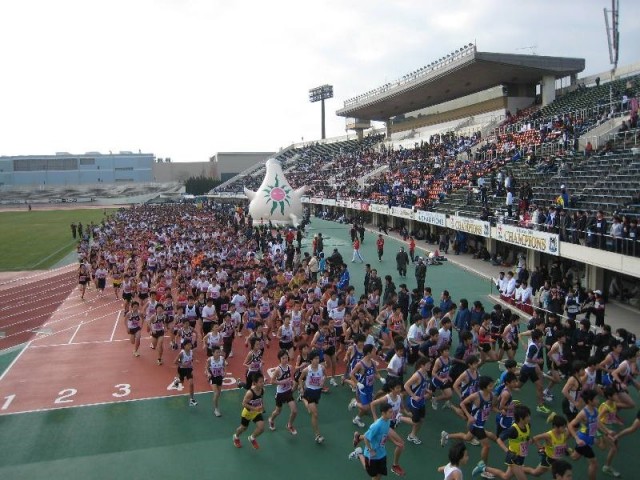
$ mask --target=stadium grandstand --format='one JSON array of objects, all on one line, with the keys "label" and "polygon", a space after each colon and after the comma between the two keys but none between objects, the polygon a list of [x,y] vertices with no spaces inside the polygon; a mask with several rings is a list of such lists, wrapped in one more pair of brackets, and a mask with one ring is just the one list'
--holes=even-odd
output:
[{"label": "stadium grandstand", "polygon": [[[608,288],[614,278],[632,288],[640,274],[640,248],[637,242],[637,221],[640,214],[640,149],[637,116],[640,87],[640,64],[619,69],[622,73],[611,81],[608,72],[580,80],[578,74],[586,68],[584,59],[479,52],[473,43],[397,80],[346,101],[337,114],[346,118],[347,129],[355,130],[355,138],[339,138],[288,147],[277,155],[293,188],[308,185],[306,201],[312,214],[346,221],[359,218],[374,228],[393,229],[448,249],[448,238],[459,252],[469,252],[492,263],[514,268],[521,253],[530,271],[560,259],[576,265],[581,274],[581,284],[588,288]],[[255,190],[264,176],[264,165],[259,165],[211,191],[213,197],[242,197],[243,186]],[[384,128],[370,127],[381,120]]]}]

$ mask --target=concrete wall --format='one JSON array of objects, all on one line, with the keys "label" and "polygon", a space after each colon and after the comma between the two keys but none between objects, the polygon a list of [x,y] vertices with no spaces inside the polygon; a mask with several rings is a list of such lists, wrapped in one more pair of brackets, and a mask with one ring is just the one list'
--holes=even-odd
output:
[{"label": "concrete wall", "polygon": [[582,262],[588,265],[626,274],[636,277],[640,277],[640,258],[627,256],[615,253],[574,244],[566,242],[561,242],[560,251],[562,257]]},{"label": "concrete wall", "polygon": [[222,174],[237,174],[275,155],[275,152],[218,152],[211,159],[215,166],[217,178],[218,180]]},{"label": "concrete wall", "polygon": [[216,166],[214,162],[189,162],[153,163],[153,177],[155,182],[183,182],[192,177],[203,176],[213,178],[218,178],[216,171]]}]

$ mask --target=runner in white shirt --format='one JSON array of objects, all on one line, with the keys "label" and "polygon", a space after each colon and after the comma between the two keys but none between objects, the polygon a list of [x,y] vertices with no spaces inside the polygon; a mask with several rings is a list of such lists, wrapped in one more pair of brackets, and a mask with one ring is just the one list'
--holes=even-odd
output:
[{"label": "runner in white shirt", "polygon": [[246,311],[247,299],[244,293],[244,288],[241,288],[232,298],[230,303],[236,306],[237,311],[241,316]]}]

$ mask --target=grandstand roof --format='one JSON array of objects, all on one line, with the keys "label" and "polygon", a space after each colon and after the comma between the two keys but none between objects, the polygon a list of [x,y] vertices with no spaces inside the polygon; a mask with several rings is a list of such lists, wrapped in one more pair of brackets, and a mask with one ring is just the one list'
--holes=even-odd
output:
[{"label": "grandstand roof", "polygon": [[370,95],[365,94],[345,102],[345,106],[335,113],[340,116],[352,117],[360,119],[384,121],[397,115],[435,105],[499,85],[503,84],[535,85],[545,76],[553,76],[557,79],[579,73],[585,69],[585,59],[574,58],[480,52],[473,50],[471,53],[442,62],[435,66],[405,77],[400,81],[388,84],[376,90]]}]

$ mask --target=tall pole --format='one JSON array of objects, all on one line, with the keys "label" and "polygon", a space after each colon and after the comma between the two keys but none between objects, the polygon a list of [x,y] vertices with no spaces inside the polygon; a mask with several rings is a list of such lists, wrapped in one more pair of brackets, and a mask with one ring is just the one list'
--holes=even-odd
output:
[{"label": "tall pole", "polygon": [[333,86],[329,85],[324,85],[314,88],[309,91],[309,99],[311,103],[317,102],[321,102],[321,136],[322,140],[326,139],[325,120],[325,99],[333,98]]},{"label": "tall pole", "polygon": [[321,101],[321,138],[323,141],[326,137],[325,126],[325,100],[324,97]]}]

